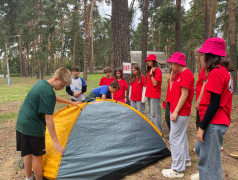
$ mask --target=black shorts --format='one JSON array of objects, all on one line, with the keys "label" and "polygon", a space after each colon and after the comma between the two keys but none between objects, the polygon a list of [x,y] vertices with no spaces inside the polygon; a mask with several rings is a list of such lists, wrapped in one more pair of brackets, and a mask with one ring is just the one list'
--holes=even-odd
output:
[{"label": "black shorts", "polygon": [[17,131],[16,132],[16,137],[17,151],[21,151],[21,156],[23,157],[27,155],[31,154],[35,156],[40,156],[45,154],[46,153],[45,146],[45,137],[37,137],[25,135]]}]

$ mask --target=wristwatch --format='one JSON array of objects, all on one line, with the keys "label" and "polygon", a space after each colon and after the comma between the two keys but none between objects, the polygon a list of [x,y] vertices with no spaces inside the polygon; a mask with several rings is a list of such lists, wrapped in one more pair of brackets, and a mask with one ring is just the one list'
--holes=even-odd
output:
[{"label": "wristwatch", "polygon": [[150,74],[149,77],[154,76],[154,74]]}]

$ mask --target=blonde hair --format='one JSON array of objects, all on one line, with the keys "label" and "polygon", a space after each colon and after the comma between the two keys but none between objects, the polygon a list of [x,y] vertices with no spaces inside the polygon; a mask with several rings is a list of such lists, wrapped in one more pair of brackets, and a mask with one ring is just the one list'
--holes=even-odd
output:
[{"label": "blonde hair", "polygon": [[65,83],[70,84],[72,83],[72,79],[70,70],[67,69],[63,67],[62,67],[58,69],[57,69],[54,74],[54,77],[58,77],[59,80]]}]

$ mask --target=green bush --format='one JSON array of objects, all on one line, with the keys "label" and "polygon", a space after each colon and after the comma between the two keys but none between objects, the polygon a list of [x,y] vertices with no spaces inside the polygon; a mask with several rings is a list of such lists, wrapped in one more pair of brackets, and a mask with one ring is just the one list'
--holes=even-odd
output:
[{"label": "green bush", "polygon": [[11,72],[10,77],[21,77],[21,74],[19,73],[12,73]]}]

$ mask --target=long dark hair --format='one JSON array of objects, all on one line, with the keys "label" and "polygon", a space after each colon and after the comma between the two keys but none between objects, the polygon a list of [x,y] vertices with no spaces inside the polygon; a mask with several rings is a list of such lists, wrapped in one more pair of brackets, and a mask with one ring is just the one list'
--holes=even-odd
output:
[{"label": "long dark hair", "polygon": [[204,61],[205,65],[204,69],[206,72],[210,72],[215,68],[219,68],[219,64],[226,68],[228,72],[229,71],[230,72],[234,70],[231,64],[231,63],[230,59],[228,59],[225,57],[218,56],[210,53],[206,54],[205,55]]},{"label": "long dark hair", "polygon": [[[146,69],[147,75],[148,73],[152,68],[152,67],[147,65],[146,68]],[[158,66],[157,62],[153,60],[152,63],[153,61],[153,67],[158,67]]]},{"label": "long dark hair", "polygon": [[[137,70],[138,82],[141,81],[141,72],[140,67],[136,64],[137,65],[133,65],[132,68],[133,69]],[[132,71],[130,79],[130,83],[133,83],[135,81],[136,75],[135,76],[133,72]]]},{"label": "long dark hair", "polygon": [[114,71],[114,76],[116,81],[118,79],[116,75],[116,73],[118,70],[121,74],[121,79],[123,79],[123,73],[122,68],[116,68]]}]

